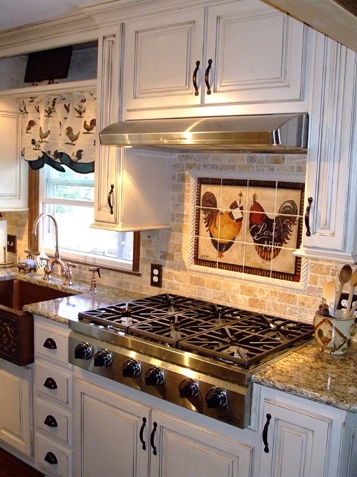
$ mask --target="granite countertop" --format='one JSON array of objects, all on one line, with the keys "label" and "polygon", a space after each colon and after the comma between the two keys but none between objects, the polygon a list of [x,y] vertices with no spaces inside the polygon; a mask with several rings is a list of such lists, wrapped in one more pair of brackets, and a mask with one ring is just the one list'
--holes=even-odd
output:
[{"label": "granite countertop", "polygon": [[328,405],[347,411],[357,412],[357,343],[353,342],[343,355],[332,355],[321,352],[315,340],[313,338],[309,343],[292,352],[288,353],[274,362],[267,364],[252,375],[252,381],[256,383]]},{"label": "granite countertop", "polygon": [[89,293],[90,283],[76,280],[72,286],[63,286],[63,277],[59,276],[53,275],[50,282],[43,280],[43,274],[39,273],[27,275],[18,272],[16,268],[0,269],[0,280],[4,280],[14,278],[18,278],[22,280],[37,283],[43,286],[57,289],[74,294],[72,296],[31,304],[25,305],[23,309],[35,315],[39,315],[57,322],[67,324],[69,320],[78,320],[78,313],[81,312],[141,297],[144,295],[123,289],[102,286],[97,281],[97,292],[94,294]]},{"label": "granite countertop", "polygon": [[[357,413],[357,342],[353,342],[343,355],[335,356],[325,354],[320,351],[314,338],[309,343],[296,350],[291,351],[253,371],[251,378],[253,382],[341,409]],[[71,292],[72,296],[49,301],[26,305],[23,310],[65,324],[70,320],[78,320],[78,313],[84,311],[141,297],[144,295],[123,289],[106,287],[98,285],[97,293],[93,295],[89,293],[89,283],[76,281],[72,287],[66,287],[62,286],[63,278],[54,276],[51,282],[44,282],[42,274],[23,275],[13,268],[0,270],[0,280],[18,277],[24,281],[39,282],[44,286]]]}]

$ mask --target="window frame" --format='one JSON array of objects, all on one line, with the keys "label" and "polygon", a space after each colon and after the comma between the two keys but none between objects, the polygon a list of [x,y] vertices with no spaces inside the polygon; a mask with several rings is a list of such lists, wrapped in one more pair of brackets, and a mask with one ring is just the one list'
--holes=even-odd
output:
[{"label": "window frame", "polygon": [[[29,247],[31,251],[39,251],[39,242],[38,233],[36,236],[32,233],[33,225],[40,214],[40,171],[36,171],[31,169],[29,171],[29,198],[32,198],[29,202],[29,216],[28,239]],[[134,231],[133,238],[133,260],[131,269],[127,269],[106,265],[100,265],[100,268],[104,269],[113,270],[122,273],[141,275],[140,270],[140,231]],[[90,261],[79,260],[70,258],[72,262],[88,266],[95,265],[90,263]],[[66,260],[66,254],[64,250],[63,256]]]}]

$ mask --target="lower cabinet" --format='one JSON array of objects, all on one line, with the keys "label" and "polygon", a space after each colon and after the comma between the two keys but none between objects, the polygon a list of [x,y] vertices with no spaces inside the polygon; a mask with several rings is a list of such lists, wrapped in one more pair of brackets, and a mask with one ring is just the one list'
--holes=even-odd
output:
[{"label": "lower cabinet", "polygon": [[4,443],[19,451],[30,458],[32,454],[32,366],[21,367],[4,360],[0,358],[0,444]]},{"label": "lower cabinet", "polygon": [[262,447],[260,455],[260,477],[352,477],[357,475],[357,445],[356,441],[357,423],[357,414],[348,413],[345,411],[267,388],[261,388],[261,421]]},{"label": "lower cabinet", "polygon": [[68,337],[69,331],[66,325],[35,316],[35,359],[34,402],[35,446],[35,464],[47,477],[73,477],[73,376],[72,365],[68,364]]},{"label": "lower cabinet", "polygon": [[75,379],[75,432],[78,437],[75,440],[75,477],[96,477],[101,474],[110,477],[177,477],[187,476],[208,477],[226,476],[235,477],[247,477],[252,476],[254,448],[250,445],[176,417],[172,417],[166,413],[98,386],[86,380]]}]

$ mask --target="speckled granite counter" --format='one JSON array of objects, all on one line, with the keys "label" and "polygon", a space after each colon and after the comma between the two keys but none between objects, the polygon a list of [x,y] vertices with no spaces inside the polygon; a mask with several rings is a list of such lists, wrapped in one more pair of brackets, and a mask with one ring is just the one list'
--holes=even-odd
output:
[{"label": "speckled granite counter", "polygon": [[28,276],[23,274],[18,273],[16,268],[0,269],[0,280],[4,280],[12,278],[19,278],[22,280],[41,284],[42,286],[59,289],[73,294],[72,296],[31,304],[25,305],[23,309],[35,315],[39,315],[58,322],[66,323],[70,320],[77,320],[79,312],[137,298],[143,295],[122,289],[105,287],[99,285],[97,291],[93,296],[89,292],[89,283],[76,281],[73,286],[69,287],[63,286],[63,278],[54,276],[50,282],[43,281],[43,274],[32,274]]},{"label": "speckled granite counter", "polygon": [[[353,343],[343,356],[334,356],[321,353],[314,339],[297,350],[286,353],[283,357],[260,367],[252,376],[253,382],[345,410],[357,413],[357,343]],[[34,274],[28,277],[21,274],[20,278],[27,281],[40,282],[41,285],[72,292],[73,296],[27,305],[23,308],[27,311],[59,322],[66,323],[70,320],[77,320],[79,312],[123,301],[143,297],[140,294],[121,289],[103,287],[99,285],[97,293],[92,296],[89,292],[89,284],[77,282],[73,287],[63,287],[61,277],[53,279],[50,283],[43,281],[43,277],[39,274]],[[0,269],[0,280],[19,276],[17,269]]]},{"label": "speckled granite counter", "polygon": [[314,339],[308,344],[284,356],[273,363],[265,365],[251,377],[253,382],[289,393],[351,412],[357,412],[357,343],[353,343],[347,350],[345,354],[337,356],[321,353]]}]

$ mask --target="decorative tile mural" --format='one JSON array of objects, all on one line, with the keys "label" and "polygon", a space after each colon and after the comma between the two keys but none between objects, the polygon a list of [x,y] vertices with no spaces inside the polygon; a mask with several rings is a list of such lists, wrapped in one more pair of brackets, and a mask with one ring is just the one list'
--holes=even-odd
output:
[{"label": "decorative tile mural", "polygon": [[293,251],[300,247],[303,223],[304,183],[264,180],[227,179],[207,177],[197,177],[196,183],[195,227],[194,238],[194,264],[202,266],[291,281],[300,281],[301,258],[294,256]]}]

